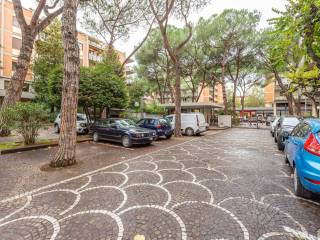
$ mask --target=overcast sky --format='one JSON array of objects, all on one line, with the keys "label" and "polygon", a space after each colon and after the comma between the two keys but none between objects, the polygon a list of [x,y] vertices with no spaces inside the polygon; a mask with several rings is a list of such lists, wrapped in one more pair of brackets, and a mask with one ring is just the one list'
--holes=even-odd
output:
[{"label": "overcast sky", "polygon": [[[190,18],[191,21],[195,23],[201,17],[207,18],[214,14],[219,14],[225,9],[230,8],[241,9],[258,10],[262,15],[262,20],[260,26],[263,28],[268,26],[267,20],[275,16],[275,15],[272,11],[272,7],[280,10],[284,9],[287,0],[212,0],[211,4],[201,11],[192,15]],[[128,54],[131,52],[135,45],[137,45],[142,38],[144,37],[143,30],[139,30],[139,31],[131,33],[131,36],[128,40],[116,43],[116,47],[118,50],[126,52]],[[22,4],[26,7],[34,7],[34,1],[26,0],[22,0]],[[84,31],[80,24],[79,25],[79,30]]]}]

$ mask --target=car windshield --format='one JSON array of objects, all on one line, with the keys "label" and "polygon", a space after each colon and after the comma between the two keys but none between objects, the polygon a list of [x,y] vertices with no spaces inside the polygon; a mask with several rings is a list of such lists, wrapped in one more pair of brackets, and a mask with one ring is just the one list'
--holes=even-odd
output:
[{"label": "car windshield", "polygon": [[159,119],[159,124],[162,125],[166,125],[170,122],[168,120],[164,119]]},{"label": "car windshield", "polygon": [[77,121],[86,121],[86,116],[84,115],[77,115]]},{"label": "car windshield", "polygon": [[164,118],[168,121],[167,122],[171,123],[173,120],[173,116],[171,116]]},{"label": "car windshield", "polygon": [[138,126],[134,123],[135,122],[129,119],[120,119],[122,120],[117,120],[116,123],[121,127],[126,128],[130,127],[134,127]]},{"label": "car windshield", "polygon": [[283,125],[288,126],[296,126],[300,122],[298,118],[284,118],[283,123]]}]

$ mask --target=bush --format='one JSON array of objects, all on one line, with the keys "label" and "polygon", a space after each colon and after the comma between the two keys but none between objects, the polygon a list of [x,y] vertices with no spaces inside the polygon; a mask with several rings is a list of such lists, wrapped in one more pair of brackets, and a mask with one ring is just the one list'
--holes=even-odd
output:
[{"label": "bush", "polygon": [[146,113],[153,114],[158,114],[162,115],[165,114],[166,111],[164,107],[159,106],[156,102],[152,102],[154,103],[149,104],[146,106],[145,106],[144,110]]},{"label": "bush", "polygon": [[2,137],[9,136],[10,134],[10,126],[12,122],[13,116],[12,117],[12,112],[10,108],[6,108],[0,111],[0,136]]},{"label": "bush", "polygon": [[11,130],[15,130],[22,136],[24,140],[24,144],[27,145],[34,144],[38,135],[38,132],[41,127],[43,127],[44,123],[47,119],[48,115],[41,104],[33,103],[18,103],[13,107],[9,108],[6,110],[10,116],[11,120],[9,124],[8,124]]}]

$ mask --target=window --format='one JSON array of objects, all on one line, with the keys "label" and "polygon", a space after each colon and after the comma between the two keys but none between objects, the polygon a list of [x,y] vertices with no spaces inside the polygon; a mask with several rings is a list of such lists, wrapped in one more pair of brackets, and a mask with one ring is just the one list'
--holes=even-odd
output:
[{"label": "window", "polygon": [[299,131],[303,124],[301,124],[303,123],[299,124],[292,130],[291,135],[297,137],[297,135]]},{"label": "window", "polygon": [[116,121],[114,119],[110,119],[108,123],[108,127],[111,128],[113,128],[117,126]]},{"label": "window", "polygon": [[15,49],[20,49],[22,44],[22,40],[14,37],[12,39],[12,48]]},{"label": "window", "polygon": [[19,28],[20,28],[19,22],[18,21],[16,17],[14,15],[13,17],[13,26]]},{"label": "window", "polygon": [[28,83],[24,83],[23,88],[23,92],[29,92],[30,88],[30,85]]},{"label": "window", "polygon": [[5,90],[9,88],[9,85],[10,81],[4,81],[4,88]]},{"label": "window", "polygon": [[153,119],[146,119],[145,122],[146,125],[155,125],[156,123],[154,122],[158,120]]},{"label": "window", "polygon": [[143,125],[144,123],[144,119],[143,119],[139,121],[138,120],[137,125]]},{"label": "window", "polygon": [[304,138],[308,135],[311,130],[308,124],[304,123],[302,127],[298,129],[300,130],[297,132],[297,137]]},{"label": "window", "polygon": [[16,70],[17,62],[14,62],[13,60],[12,65],[12,72],[15,72]]},{"label": "window", "polygon": [[79,50],[82,51],[83,51],[83,44],[79,42],[78,41]]},{"label": "window", "polygon": [[300,122],[298,118],[284,118],[282,124],[284,126],[296,126]]},{"label": "window", "polygon": [[167,125],[168,123],[169,122],[165,119],[159,119],[159,124],[162,125]]}]

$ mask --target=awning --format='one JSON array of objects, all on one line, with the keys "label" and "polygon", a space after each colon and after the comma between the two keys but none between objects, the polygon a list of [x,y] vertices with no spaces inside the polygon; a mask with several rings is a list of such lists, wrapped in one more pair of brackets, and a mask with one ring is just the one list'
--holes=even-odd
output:
[{"label": "awning", "polygon": [[[219,104],[212,103],[194,102],[184,102],[182,103],[181,104],[181,108],[184,109],[205,109],[203,108],[210,109],[215,109],[213,108],[219,109],[223,108],[223,106]],[[175,104],[173,103],[170,103],[166,104],[161,104],[159,105],[167,109],[173,109],[175,108]]]}]

